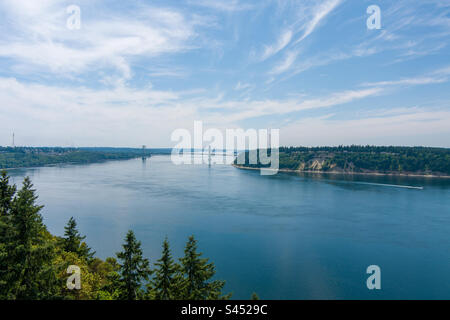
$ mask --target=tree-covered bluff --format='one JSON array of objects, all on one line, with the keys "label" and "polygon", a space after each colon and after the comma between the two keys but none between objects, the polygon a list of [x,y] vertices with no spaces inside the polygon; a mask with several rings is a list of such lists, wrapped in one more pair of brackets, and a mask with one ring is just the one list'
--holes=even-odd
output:
[{"label": "tree-covered bluff", "polygon": [[[336,147],[281,147],[279,150],[279,169],[284,171],[343,173],[390,174],[450,176],[450,149],[446,148],[420,147],[372,146],[340,146]],[[259,156],[256,164],[249,164],[249,154],[247,150],[245,157],[245,163],[240,165],[245,168],[259,168],[268,167],[268,165],[262,165],[259,160]],[[236,158],[234,164],[239,165]]]}]

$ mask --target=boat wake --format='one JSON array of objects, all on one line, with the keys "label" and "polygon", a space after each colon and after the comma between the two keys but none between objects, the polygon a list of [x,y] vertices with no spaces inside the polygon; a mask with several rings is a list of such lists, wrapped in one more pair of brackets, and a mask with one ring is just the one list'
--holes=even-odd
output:
[{"label": "boat wake", "polygon": [[354,183],[368,185],[380,186],[387,187],[401,188],[410,189],[423,190],[424,188],[420,186],[412,186],[404,185],[386,184],[379,183],[361,182],[352,182]]}]

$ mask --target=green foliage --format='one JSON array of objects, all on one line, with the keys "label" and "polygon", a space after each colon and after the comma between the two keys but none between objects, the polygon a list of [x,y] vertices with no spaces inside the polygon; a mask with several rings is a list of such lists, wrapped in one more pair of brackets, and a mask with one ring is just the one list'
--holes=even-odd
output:
[{"label": "green foliage", "polygon": [[119,300],[121,292],[120,289],[120,273],[119,275],[120,268],[119,264],[115,258],[109,257],[104,262],[97,258],[94,260],[99,260],[99,264],[91,263],[91,268],[94,268],[95,271],[103,275],[103,279],[101,287],[98,293],[97,299],[104,300]]},{"label": "green foliage", "polygon": [[14,232],[15,231],[12,225],[11,218],[11,205],[13,201],[13,198],[16,192],[16,186],[9,186],[9,178],[4,170],[1,175],[0,184],[0,299],[6,299],[12,296],[13,273],[10,265],[12,258],[11,252],[14,248],[15,243],[13,242]]},{"label": "green foliage", "polygon": [[[93,272],[90,269],[85,259],[79,256],[74,252],[67,252],[63,250],[58,250],[57,254],[53,262],[57,276],[59,294],[66,300],[87,300],[96,299],[100,288],[102,279],[99,273]],[[67,269],[71,264],[79,267],[81,271],[81,290],[68,290],[66,283],[69,274],[67,274]]]},{"label": "green foliage", "polygon": [[[2,288],[0,294],[2,299],[47,299],[56,296],[57,284],[52,262],[54,255],[54,245],[49,239],[49,235],[42,221],[40,213],[42,207],[35,204],[37,197],[29,178],[25,178],[22,188],[15,194],[8,192],[2,194],[6,198],[1,198],[2,208],[2,239],[0,251],[0,264]],[[7,181],[4,174],[1,182]],[[15,190],[14,186],[11,190]]]},{"label": "green foliage", "polygon": [[150,152],[139,149],[115,149],[111,148],[105,149],[93,149],[57,148],[43,148],[21,147],[12,148],[10,147],[0,147],[0,168],[8,168],[31,167],[60,164],[83,164],[101,162],[112,160],[126,160],[144,156],[150,156]]},{"label": "green foliage", "polygon": [[181,296],[182,299],[197,300],[212,300],[229,298],[232,295],[220,296],[225,283],[226,282],[217,280],[210,281],[215,274],[215,268],[213,263],[208,263],[208,259],[201,258],[202,254],[197,252],[197,242],[192,235],[190,236],[185,248],[185,256],[180,259],[181,266],[180,270],[183,274]]},{"label": "green foliage", "polygon": [[[326,171],[356,173],[368,173],[372,172],[392,174],[404,173],[426,175],[430,174],[439,175],[450,175],[450,149],[442,148],[420,147],[401,147],[389,146],[385,147],[367,146],[340,146],[336,147],[316,147],[312,148],[302,147],[281,147],[279,150],[279,165],[280,169],[327,172]],[[248,158],[248,151],[245,156],[246,160],[245,166],[257,168],[270,166],[260,164],[258,155],[258,164],[250,164]]]},{"label": "green foliage", "polygon": [[144,294],[142,290],[143,282],[144,280],[148,280],[151,272],[148,259],[144,258],[140,242],[136,240],[134,233],[130,230],[127,234],[123,246],[123,251],[116,254],[118,258],[121,262],[119,270],[120,276],[120,284],[121,290],[120,299],[125,300],[135,300],[142,299]]},{"label": "green foliage", "polygon": [[9,215],[9,212],[11,208],[11,204],[14,196],[17,190],[15,185],[10,185],[9,180],[9,176],[7,176],[7,172],[2,170],[0,180],[0,216],[5,216]]},{"label": "green foliage", "polygon": [[87,237],[81,236],[77,228],[77,224],[74,218],[72,216],[68,222],[67,226],[64,227],[65,230],[64,237],[62,240],[62,244],[63,248],[66,252],[71,252],[76,253],[87,261],[91,261],[95,253],[87,245],[83,240]]},{"label": "green foliage", "polygon": [[176,274],[178,267],[174,262],[171,254],[168,240],[166,238],[163,243],[162,257],[155,263],[154,278],[152,282],[153,288],[149,287],[147,291],[153,292],[152,297],[157,300],[170,300],[175,298],[178,293],[177,287],[179,286],[176,276]]},{"label": "green foliage", "polygon": [[259,296],[254,292],[253,294],[252,292],[251,299],[252,300],[257,301],[255,300],[260,300]]}]

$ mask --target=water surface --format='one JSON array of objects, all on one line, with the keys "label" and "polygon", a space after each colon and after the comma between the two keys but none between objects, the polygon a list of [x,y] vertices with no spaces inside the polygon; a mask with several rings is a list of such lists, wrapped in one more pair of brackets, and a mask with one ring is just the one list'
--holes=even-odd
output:
[{"label": "water surface", "polygon": [[[169,156],[155,156],[145,162],[140,159],[79,166],[63,166],[13,170],[10,173],[17,184],[26,175],[30,176],[39,194],[39,202],[45,205],[43,211],[44,221],[52,233],[62,236],[64,226],[72,215],[77,219],[80,230],[100,257],[112,256],[119,251],[127,230],[132,229],[142,243],[145,255],[153,262],[160,256],[162,241],[167,234],[176,257],[181,256],[187,237],[193,233],[199,241],[200,250],[216,264],[218,278],[227,280],[226,290],[234,292],[233,298],[248,299],[253,291],[266,299],[450,299],[450,181],[441,179],[386,177],[280,174],[276,176],[260,176],[258,171],[239,170],[228,165],[172,165]],[[366,268],[370,265],[379,265],[382,273],[382,290],[369,291],[366,286]],[[424,189],[412,189],[405,186],[420,187]]]}]

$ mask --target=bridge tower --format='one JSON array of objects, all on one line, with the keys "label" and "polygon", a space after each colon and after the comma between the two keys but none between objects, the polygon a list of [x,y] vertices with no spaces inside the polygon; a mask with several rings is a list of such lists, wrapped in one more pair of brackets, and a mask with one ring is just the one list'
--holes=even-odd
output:
[{"label": "bridge tower", "polygon": [[145,161],[146,161],[147,157],[146,152],[146,145],[142,145],[142,160]]}]

